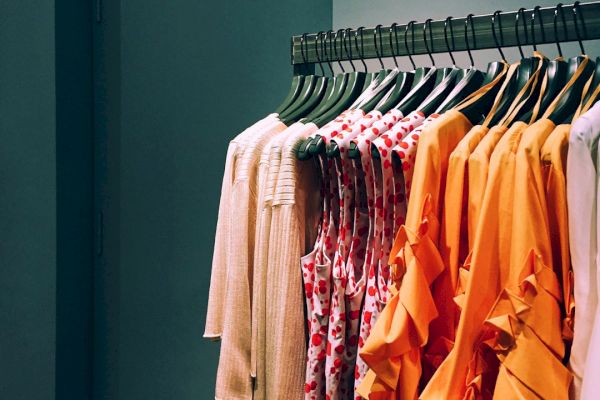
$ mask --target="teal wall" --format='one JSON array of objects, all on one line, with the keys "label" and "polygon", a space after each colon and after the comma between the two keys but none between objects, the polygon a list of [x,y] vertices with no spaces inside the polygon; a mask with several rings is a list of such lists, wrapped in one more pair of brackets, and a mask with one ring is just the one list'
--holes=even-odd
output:
[{"label": "teal wall", "polygon": [[331,29],[331,2],[320,0],[299,1],[279,0],[202,2],[189,0],[105,1],[103,23],[96,26],[97,62],[96,111],[98,115],[96,138],[97,151],[105,154],[97,162],[99,208],[104,214],[104,250],[96,269],[95,391],[98,399],[213,399],[219,345],[202,338],[207,301],[214,235],[227,143],[242,129],[273,110],[287,93],[291,79],[290,36],[297,33]]},{"label": "teal wall", "polygon": [[91,379],[92,305],[91,301],[92,245],[92,140],[91,26],[90,3],[73,0],[34,1],[0,2],[0,184],[2,191],[0,200],[0,399],[89,399]]},{"label": "teal wall", "polygon": [[[537,5],[547,7],[556,5],[558,1],[554,0],[532,0],[460,1],[436,0],[416,1],[378,0],[370,1],[354,0],[333,0],[333,25],[335,29],[341,28],[362,26],[371,27],[380,24],[387,26],[394,22],[404,24],[411,20],[422,22],[429,18],[436,20],[444,20],[447,16],[464,17],[470,13],[477,15],[482,14],[492,14],[495,10],[512,11],[517,10],[521,7],[532,8]],[[477,67],[483,70],[489,61],[498,61],[499,53],[495,50],[481,50],[473,53]],[[596,57],[600,54],[600,43],[596,41],[589,41],[584,43],[588,55]],[[565,57],[580,55],[578,45],[569,43],[562,46]],[[552,45],[539,46],[540,50],[550,58],[558,56],[556,46]],[[509,62],[515,62],[520,58],[517,48],[503,49]],[[451,60],[447,54],[434,55],[437,65],[451,65]],[[468,55],[464,52],[455,54],[458,65],[469,66]],[[427,67],[430,63],[428,56],[416,56],[414,61],[419,65]],[[405,69],[411,68],[408,58],[400,59],[399,65]],[[378,63],[369,63],[373,71],[378,69]],[[403,46],[403,32],[399,32],[400,45]],[[525,53],[532,51],[531,46],[523,47]],[[565,8],[566,18],[572,18],[569,10]],[[393,61],[390,59],[385,61],[387,66],[393,66]],[[528,29],[530,29],[530,14],[527,14]],[[418,32],[417,41],[422,37],[422,32]],[[503,26],[507,26],[503,18]]]},{"label": "teal wall", "polygon": [[47,0],[41,1],[0,1],[0,162],[0,233],[0,397],[10,399],[53,399],[55,386],[56,276],[57,269],[56,256],[56,114],[54,15],[54,1]]}]

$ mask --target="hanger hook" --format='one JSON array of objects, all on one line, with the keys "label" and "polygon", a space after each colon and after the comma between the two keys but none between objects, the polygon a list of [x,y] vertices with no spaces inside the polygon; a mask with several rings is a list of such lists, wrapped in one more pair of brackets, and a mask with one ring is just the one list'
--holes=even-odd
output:
[{"label": "hanger hook", "polygon": [[327,48],[329,46],[331,49],[331,36],[332,32],[333,31],[329,30],[322,35],[321,48],[323,56],[324,56],[325,62],[328,66],[332,76],[334,75],[334,74],[331,62],[330,53]]},{"label": "hanger hook", "polygon": [[565,35],[565,39],[567,38],[568,34],[566,27],[566,22],[563,8],[563,3],[558,3],[556,7],[554,12],[553,25],[555,40],[557,47],[558,52],[560,57],[563,57],[562,49],[561,48],[560,43],[557,26],[557,19],[559,11],[560,11],[563,27]]},{"label": "hanger hook", "polygon": [[431,24],[432,20],[433,19],[429,18],[424,22],[423,29],[423,38],[425,47],[432,64],[432,67],[435,67],[435,62],[433,57],[430,50],[427,38],[427,29],[429,25],[430,38],[432,47],[433,49],[433,39],[431,29]]},{"label": "hanger hook", "polygon": [[[352,60],[353,59],[351,41],[350,36],[350,32],[353,30],[350,28],[346,28],[344,31],[343,41],[344,45],[345,52],[349,62],[352,68],[353,72],[357,72],[354,64]],[[346,38],[348,38],[347,42]]]},{"label": "hanger hook", "polygon": [[528,42],[528,38],[527,25],[525,21],[525,8],[521,7],[517,12],[515,19],[515,34],[518,48],[522,59],[525,58],[521,47],[521,43],[520,41],[518,25],[520,16],[523,20],[523,25],[525,36],[525,41]]},{"label": "hanger hook", "polygon": [[319,51],[319,38],[320,40],[322,33],[323,35],[323,31],[319,31],[315,36],[314,43],[315,53],[317,60],[317,62],[321,71],[321,76],[325,76],[324,68],[323,67],[321,57]]},{"label": "hanger hook", "polygon": [[534,51],[537,51],[537,45],[535,35],[535,26],[536,12],[538,17],[539,21],[540,28],[542,40],[542,43],[546,41],[543,22],[541,12],[541,7],[539,6],[535,6],[532,12],[531,23],[531,28],[533,47]]},{"label": "hanger hook", "polygon": [[452,44],[452,50],[455,50],[455,43],[452,22],[453,17],[452,16],[448,16],[445,20],[444,25],[444,36],[445,42],[449,56],[450,56],[453,66],[456,66],[456,62],[449,45],[447,31],[448,25],[450,28],[450,33]]},{"label": "hanger hook", "polygon": [[[492,16],[492,33],[493,37],[496,47],[500,54],[502,59],[502,61],[507,62],[504,54],[501,48],[504,44],[502,27],[501,22],[501,15],[502,11],[500,10],[496,10]],[[500,35],[500,42],[501,44],[499,45],[496,33],[495,25],[496,21],[496,17],[497,18]]]},{"label": "hanger hook", "polygon": [[303,33],[301,36],[300,43],[300,49],[303,62],[305,64],[307,63],[304,45],[307,37],[307,33]]},{"label": "hanger hook", "polygon": [[581,14],[580,3],[579,1],[575,1],[573,7],[573,16],[575,28],[575,31],[580,48],[582,54],[585,54],[584,46],[583,45],[579,30],[578,20],[577,16],[579,15],[580,18],[583,26],[585,36],[587,37],[587,34],[585,30],[585,24],[582,13]]},{"label": "hanger hook", "polygon": [[409,26],[411,29],[412,33],[412,37],[413,53],[414,51],[414,25],[416,21],[412,20],[407,23],[407,24],[405,28],[404,40],[406,52],[414,69],[416,69],[416,65],[413,59],[410,51],[408,46],[408,42],[407,38]]},{"label": "hanger hook", "polygon": [[396,50],[394,47],[392,40],[392,33],[394,34],[396,43],[396,47],[398,46],[397,35],[397,26],[398,24],[394,22],[391,26],[390,29],[389,41],[391,52],[391,54],[393,58],[395,66],[398,68],[398,65],[396,55]]},{"label": "hanger hook", "polygon": [[[343,32],[343,29],[338,29],[335,34],[334,37],[333,44],[334,54],[337,62],[339,66],[342,71],[342,74],[346,72],[341,62],[341,57],[338,53],[337,40],[338,36]],[[343,44],[341,44],[340,49],[341,50],[343,46]]]},{"label": "hanger hook", "polygon": [[[376,54],[377,57],[381,66],[381,69],[385,69],[385,67],[381,57],[380,48],[382,48],[381,29],[382,25],[378,24],[375,28],[373,32],[374,45]],[[379,47],[377,43],[377,38],[379,35],[379,42],[380,40]]]},{"label": "hanger hook", "polygon": [[[367,68],[366,64],[364,60],[364,37],[363,32],[365,28],[362,26],[355,31],[354,40],[355,38],[355,44],[360,60],[362,63],[364,68],[364,72],[367,72]],[[358,36],[360,32],[360,48],[359,50],[358,41]]]},{"label": "hanger hook", "polygon": [[476,39],[473,21],[472,20],[474,15],[472,14],[468,14],[465,20],[464,35],[465,42],[470,62],[470,66],[474,68],[474,60],[472,55],[468,38],[468,27],[470,24],[471,28],[473,41],[473,45],[476,49]]}]

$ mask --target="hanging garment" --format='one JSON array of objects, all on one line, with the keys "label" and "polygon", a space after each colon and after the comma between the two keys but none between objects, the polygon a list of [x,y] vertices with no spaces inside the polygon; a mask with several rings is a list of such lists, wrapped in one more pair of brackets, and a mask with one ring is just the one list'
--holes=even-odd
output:
[{"label": "hanging garment", "polygon": [[[596,312],[594,318],[594,323],[588,348],[588,352],[585,367],[585,373],[582,384],[581,398],[585,400],[596,398],[600,385],[596,377],[596,373],[600,367],[600,308],[596,306]],[[579,119],[585,117],[594,127],[597,132],[600,125],[600,104],[597,103]],[[600,275],[597,270],[600,263],[598,252],[596,255],[596,287],[591,289],[596,291],[596,297],[600,289]],[[598,215],[596,211],[596,226],[594,228],[598,233]],[[596,100],[598,95],[595,90],[591,101]],[[596,210],[598,209],[598,194],[596,191]],[[597,149],[595,160],[597,160],[600,155]],[[596,250],[600,247],[600,243],[596,242]],[[599,187],[598,182],[596,178],[596,186]],[[577,328],[578,320],[576,320],[576,330]],[[596,238],[598,241],[598,236],[596,233]]]},{"label": "hanging garment", "polygon": [[297,160],[296,155],[300,143],[317,127],[309,123],[309,128],[287,137],[281,149],[281,164],[278,171],[277,182],[272,201],[272,216],[269,246],[267,281],[268,296],[278,301],[266,301],[266,345],[267,353],[266,362],[267,370],[266,376],[267,398],[287,398],[294,399],[303,398],[306,363],[306,349],[303,342],[299,342],[298,333],[304,331],[304,321],[302,287],[302,277],[298,269],[298,261],[315,239],[320,211],[319,198],[312,195],[312,189],[318,186],[318,173],[314,163],[307,163]]},{"label": "hanging garment", "polygon": [[[389,129],[390,124],[394,124],[402,118],[402,113],[394,108],[387,113],[370,128],[361,133],[354,142],[360,153],[360,162],[354,165],[361,168],[364,174],[364,186],[366,190],[369,215],[369,229],[367,241],[367,250],[362,280],[366,281],[365,286],[365,291],[360,323],[358,346],[359,352],[370,332],[372,326],[375,322],[383,305],[379,293],[380,284],[378,278],[383,278],[383,271],[378,271],[378,256],[381,246],[382,219],[378,215],[378,211],[383,205],[378,206],[377,185],[375,170],[372,165],[371,144],[378,136]],[[356,360],[354,385],[355,391],[367,370],[367,366],[359,355]]]},{"label": "hanging garment", "polygon": [[597,239],[597,188],[599,176],[598,159],[598,141],[600,137],[600,106],[596,105],[573,123],[570,134],[567,162],[567,194],[569,233],[571,260],[574,276],[575,323],[569,365],[574,377],[572,396],[578,399],[581,395],[581,389],[586,371],[592,371],[586,365],[586,358],[592,358],[589,346],[592,335],[598,300],[597,271],[598,264],[597,259],[598,250]]},{"label": "hanging garment", "polygon": [[[416,128],[408,135],[403,138],[401,142],[396,145],[393,150],[398,156],[400,160],[402,169],[402,173],[405,186],[405,190],[406,202],[408,203],[410,196],[410,190],[411,186],[418,143],[422,130],[441,115],[434,113],[427,117],[420,126]],[[400,226],[404,224],[405,221],[397,221],[397,227],[395,231],[396,233]]]},{"label": "hanging garment", "polygon": [[247,234],[255,230],[256,214],[256,165],[259,161],[263,146],[273,137],[288,128],[279,122],[268,129],[250,136],[244,143],[236,163],[234,179],[230,197],[229,234],[227,240],[227,258],[224,297],[224,313],[221,351],[217,373],[216,398],[222,399],[237,398],[252,398],[251,359],[252,330],[251,325],[251,284],[252,268],[251,261],[253,257],[251,251],[254,247],[254,237]]},{"label": "hanging garment", "polygon": [[[500,398],[515,396],[515,391],[526,397],[552,391],[557,398],[564,398],[570,377],[554,354],[560,355],[564,352],[561,334],[558,282],[551,268],[547,267],[551,262],[545,193],[539,160],[541,146],[554,127],[547,117],[559,100],[560,95],[548,109],[542,119],[524,130],[515,129],[520,123],[514,124],[500,141],[493,153],[490,163],[490,171],[471,261],[469,276],[454,348],[448,357],[442,364],[422,394],[422,398],[453,398],[487,396],[493,393]],[[526,349],[548,360],[542,369],[522,364],[529,357],[522,352]],[[585,61],[560,94],[564,93],[579,76],[585,66]],[[500,365],[496,367],[489,355],[490,348],[496,353]],[[539,107],[541,95],[532,115],[534,119]],[[505,321],[513,321],[513,330],[506,326]],[[552,376],[552,385],[545,385],[548,376]],[[543,308],[545,318],[538,318]],[[545,76],[541,94],[545,87]]]},{"label": "hanging garment", "polygon": [[543,164],[543,172],[546,191],[546,196],[553,264],[553,269],[561,285],[562,293],[561,315],[563,319],[562,326],[562,339],[570,345],[573,335],[574,311],[575,306],[573,294],[573,272],[571,266],[569,248],[566,182],[565,175],[569,136],[571,124],[561,124],[556,127],[544,144],[541,151],[541,160]]},{"label": "hanging garment", "polygon": [[[301,258],[302,272],[304,281],[309,333],[309,337],[306,360],[305,399],[316,399],[326,396],[326,372],[325,368],[330,308],[332,263],[335,253],[335,245],[337,241],[337,227],[339,223],[339,200],[338,181],[335,174],[333,161],[323,155],[319,155],[318,160],[321,172],[322,190],[325,195],[321,230],[318,236],[312,251]],[[357,121],[364,113],[359,110],[350,110],[341,115],[332,123],[322,128],[317,132],[323,139],[327,143],[347,126]]]},{"label": "hanging garment", "polygon": [[474,126],[460,141],[449,156],[442,216],[441,220],[439,249],[444,265],[444,270],[432,285],[432,294],[439,316],[431,322],[429,340],[424,352],[422,382],[427,383],[433,374],[452,349],[460,313],[460,302],[468,276],[468,269],[465,265],[472,249],[469,240],[467,213],[470,193],[468,170],[468,159],[485,137],[500,132],[506,132],[508,126],[512,121],[511,117],[524,103],[523,98],[527,89],[536,79],[530,80],[518,94],[509,108],[508,115],[501,119],[500,124],[490,130],[489,125],[505,93],[506,88],[517,70],[518,64],[513,64],[509,68],[503,83],[486,118],[481,125]]},{"label": "hanging garment", "polygon": [[229,238],[229,219],[230,197],[235,175],[236,160],[243,147],[244,140],[249,136],[256,134],[267,125],[280,123],[277,118],[277,114],[271,114],[265,118],[257,122],[230,141],[227,151],[224,174],[222,184],[220,203],[219,207],[212,266],[211,279],[204,337],[217,340],[221,338],[223,327],[223,318],[225,314],[225,285],[228,265],[227,258],[227,245]]},{"label": "hanging garment", "polygon": [[[473,126],[460,111],[453,110],[444,114],[426,128],[421,136],[416,162],[414,181],[422,183],[411,188],[413,198],[409,204],[406,224],[397,234],[390,260],[393,266],[392,279],[394,283],[392,299],[387,304],[360,354],[372,370],[362,383],[358,391],[363,397],[384,398],[414,398],[417,394],[421,371],[420,349],[427,341],[428,324],[438,315],[428,288],[435,278],[444,268],[435,246],[439,238],[440,192],[449,154],[458,142]],[[506,70],[496,80],[480,89],[465,101],[465,106],[475,101],[492,87],[500,82]]]},{"label": "hanging garment", "polygon": [[364,191],[364,172],[357,170],[348,155],[350,141],[381,118],[381,113],[373,110],[332,137],[331,142],[338,144],[339,156],[333,161],[338,182],[341,214],[338,239],[333,268],[333,291],[330,306],[329,332],[326,355],[326,397],[332,400],[349,398],[353,396],[354,369],[357,352],[359,319],[364,291],[364,281],[359,281],[365,257],[368,222],[366,195]]},{"label": "hanging garment", "polygon": [[[262,152],[258,167],[258,202],[254,257],[254,263],[252,285],[253,292],[252,301],[252,376],[254,380],[254,390],[253,395],[255,400],[267,398],[267,352],[274,350],[266,346],[267,336],[266,330],[267,318],[267,287],[269,246],[272,212],[272,201],[275,190],[281,159],[281,148],[287,137],[298,134],[306,129],[311,130],[311,127],[300,124],[294,124],[281,134],[276,136],[267,143]],[[301,374],[303,378],[303,370]]]}]

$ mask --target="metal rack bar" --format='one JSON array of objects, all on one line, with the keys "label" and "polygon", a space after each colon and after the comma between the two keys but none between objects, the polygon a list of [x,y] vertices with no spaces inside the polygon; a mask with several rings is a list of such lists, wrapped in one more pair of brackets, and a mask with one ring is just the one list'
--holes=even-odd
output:
[{"label": "metal rack bar", "polygon": [[[584,40],[600,39],[600,1],[579,4],[578,22],[579,36]],[[492,33],[492,14],[473,16],[471,20],[475,31],[475,41],[471,35],[470,24],[468,31],[469,49],[474,50],[496,48]],[[304,66],[318,62],[315,46],[316,33],[307,34],[304,44],[304,58],[301,51],[302,35],[292,36],[291,41],[291,61],[296,72],[301,71]],[[554,28],[554,16],[556,7],[542,7],[536,16],[534,28],[536,44],[556,43]],[[496,34],[500,42],[500,24],[502,28],[502,47],[513,47],[518,45],[515,29],[515,19],[518,11],[503,12],[496,17]],[[557,30],[559,42],[577,41],[577,37],[572,4],[567,4],[562,6],[566,24],[566,32],[559,12],[557,20]],[[444,20],[431,21],[432,42],[428,42],[431,53],[447,53],[444,32]],[[414,51],[412,47],[412,28],[408,29],[408,46],[411,55],[427,54],[423,36],[424,23],[414,23]],[[467,51],[465,40],[465,18],[453,18],[451,21],[455,47],[452,51]],[[519,38],[521,46],[533,44],[531,29],[531,19],[533,8],[525,10],[525,20],[527,27],[527,39],[525,36],[522,17],[519,18]],[[374,28],[365,28],[363,32],[364,44],[364,59],[377,58],[374,42]],[[390,26],[381,27],[382,49],[377,44],[382,57],[392,57],[392,51],[390,44]],[[404,43],[405,24],[397,26],[398,46],[392,36],[395,56],[408,56]],[[352,60],[359,60],[360,58],[355,46],[354,37],[356,30],[350,30],[349,35],[352,47]],[[349,58],[340,43],[341,37],[338,41],[338,55],[342,61]],[[330,61],[338,61],[328,46],[327,56]],[[447,27],[448,40],[452,47],[452,43],[450,26]],[[541,37],[540,13],[545,37]],[[320,59],[325,61],[324,54],[319,50]],[[360,47],[360,34],[358,42]]]}]

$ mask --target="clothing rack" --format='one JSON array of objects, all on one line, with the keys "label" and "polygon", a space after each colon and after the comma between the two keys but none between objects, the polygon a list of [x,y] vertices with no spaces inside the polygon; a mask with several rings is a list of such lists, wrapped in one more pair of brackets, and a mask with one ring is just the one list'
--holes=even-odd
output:
[{"label": "clothing rack", "polygon": [[[318,33],[291,36],[291,60],[295,74],[305,74],[314,72],[314,68],[320,57],[322,62],[334,62],[346,60],[374,59],[380,57],[403,56],[424,54],[447,53],[446,36],[451,51],[479,50],[496,48],[492,26],[493,13],[468,17],[448,19],[445,37],[446,20],[435,20],[428,23],[426,32],[427,44],[424,40],[424,22],[411,24],[406,31],[407,24],[397,25],[395,35],[391,30],[392,26],[383,26],[376,32],[376,28],[362,28],[362,45],[360,32],[355,29],[341,29],[332,33],[332,42],[337,31],[337,56],[333,50],[333,46],[325,39],[326,51],[321,50],[322,37],[316,40]],[[579,40],[600,39],[600,1],[579,4],[576,10],[577,20],[574,14],[574,4],[562,5],[562,14],[560,10],[556,13],[557,7],[539,7],[515,11],[495,13],[495,29],[496,37],[501,48],[528,45],[536,45]],[[343,46],[344,31],[346,31],[346,46],[351,45],[351,55]],[[532,14],[536,10],[532,33]],[[515,26],[518,13],[518,37]],[[405,44],[405,31],[407,35],[408,53]],[[395,46],[392,53],[391,43]],[[374,42],[377,37],[377,48]],[[465,38],[468,38],[468,49]]]}]

